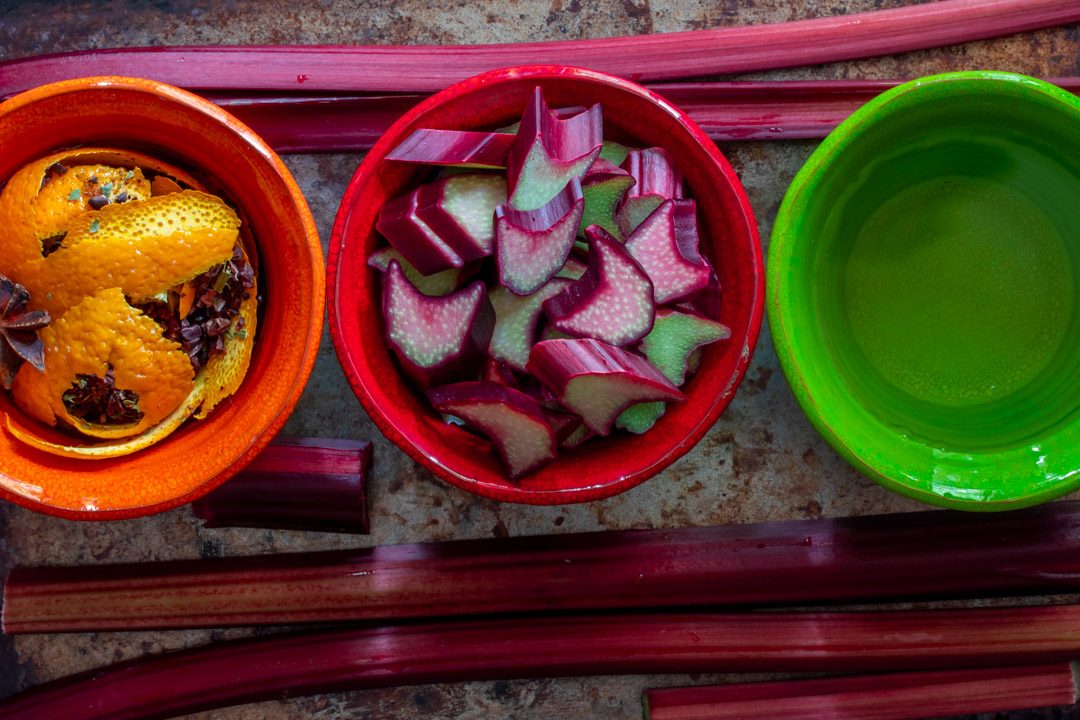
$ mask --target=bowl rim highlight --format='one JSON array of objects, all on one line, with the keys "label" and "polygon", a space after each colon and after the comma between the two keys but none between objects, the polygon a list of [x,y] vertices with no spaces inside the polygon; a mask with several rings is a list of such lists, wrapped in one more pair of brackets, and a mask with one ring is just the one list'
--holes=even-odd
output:
[{"label": "bowl rim highlight", "polygon": [[[979,90],[1042,102],[1073,116],[1080,130],[1080,98],[1045,81],[1010,72],[977,70],[938,74],[912,80],[880,94],[847,118],[818,146],[796,174],[783,199],[772,229],[767,262],[767,312],[776,353],[793,394],[812,425],[843,458],[864,474],[890,490],[932,505],[972,511],[1000,511],[1030,506],[1056,498],[1080,487],[1080,462],[1066,461],[1052,478],[1045,468],[1046,455],[1038,456],[1042,437],[1055,438],[1072,429],[1080,439],[1080,419],[1073,419],[1039,436],[1030,448],[956,451],[903,436],[888,428],[843,389],[833,362],[822,359],[820,367],[832,369],[831,388],[807,378],[812,353],[825,353],[807,339],[793,319],[793,307],[804,296],[792,290],[788,278],[805,242],[802,214],[834,162],[882,115],[901,113],[921,99],[939,93]],[[841,394],[848,410],[861,411],[861,417],[871,421],[870,429],[853,429],[858,419],[845,418],[823,395]],[[929,479],[904,460],[925,459],[934,470]],[[976,487],[989,481],[999,484],[990,490]]]}]

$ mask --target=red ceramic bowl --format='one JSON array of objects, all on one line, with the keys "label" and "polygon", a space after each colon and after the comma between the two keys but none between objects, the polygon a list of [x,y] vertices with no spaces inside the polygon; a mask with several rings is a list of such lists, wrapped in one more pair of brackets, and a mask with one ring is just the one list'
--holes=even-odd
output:
[{"label": "red ceramic bowl", "polygon": [[[337,353],[354,392],[379,429],[410,456],[443,479],[467,491],[500,500],[537,504],[556,504],[594,500],[620,493],[650,478],[689,450],[705,433],[729,403],[749,363],[757,338],[763,310],[763,261],[752,210],[733,169],[710,140],[687,116],[662,98],[633,83],[596,72],[560,66],[539,66],[492,71],[456,84],[426,100],[395,123],[369,153],[350,182],[338,212],[330,246],[328,295],[330,329]],[[416,183],[424,170],[384,160],[386,154],[418,128],[457,129],[490,129],[518,120],[535,86],[540,85],[550,106],[584,106],[599,102],[604,109],[605,137],[639,147],[660,146],[672,154],[698,204],[702,250],[717,270],[724,293],[718,318],[732,329],[732,338],[707,348],[699,373],[684,387],[688,401],[672,406],[652,430],[642,436],[615,435],[591,441],[517,482],[510,482],[487,441],[458,427],[447,426],[397,368],[384,340],[378,274],[366,266],[366,258],[381,242],[374,229],[381,204]]]},{"label": "red ceramic bowl", "polygon": [[25,427],[37,427],[44,439],[53,439],[51,432],[23,415],[0,390],[0,497],[36,510],[69,518],[99,520],[142,516],[188,503],[224,482],[251,461],[284,423],[298,399],[313,365],[321,334],[325,296],[323,256],[313,219],[290,173],[273,151],[242,123],[209,102],[174,87],[147,80],[116,78],[87,78],[46,85],[21,94],[0,105],[0,180],[8,177],[24,165],[57,150],[87,146],[110,147],[140,153],[172,166],[233,204],[253,237],[260,262],[260,294],[264,296],[251,365],[239,392],[216,408],[205,421],[190,421],[159,444],[126,457],[109,460],[67,459],[30,449],[4,429],[6,414]]}]

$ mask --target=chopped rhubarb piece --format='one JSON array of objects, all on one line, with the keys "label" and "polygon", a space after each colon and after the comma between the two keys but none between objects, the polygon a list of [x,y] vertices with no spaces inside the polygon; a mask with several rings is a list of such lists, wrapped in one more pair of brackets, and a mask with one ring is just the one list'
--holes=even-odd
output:
[{"label": "chopped rhubarb piece", "polygon": [[730,337],[730,329],[716,321],[700,315],[661,308],[657,312],[653,329],[642,341],[640,349],[651,363],[673,384],[680,386],[684,383],[692,354],[704,346]]},{"label": "chopped rhubarb piece", "polygon": [[721,311],[722,289],[718,279],[714,272],[710,277],[709,281],[705,288],[696,293],[691,297],[677,304],[676,307],[708,317],[718,317]]},{"label": "chopped rhubarb piece", "polygon": [[423,275],[414,267],[395,249],[388,247],[383,247],[372,253],[367,262],[368,266],[385,273],[392,259],[396,260],[411,283],[425,295],[438,296],[449,294],[458,288],[467,272],[466,268],[452,268],[430,275]]},{"label": "chopped rhubarb piece", "polygon": [[380,210],[376,226],[379,233],[422,274],[430,275],[453,268],[463,266],[466,261],[417,216],[419,188],[384,204]]},{"label": "chopped rhubarb piece", "polygon": [[565,438],[560,441],[559,447],[569,450],[580,446],[596,435],[581,421],[578,426]]},{"label": "chopped rhubarb piece", "polygon": [[643,434],[652,428],[665,411],[667,405],[661,401],[655,401],[635,404],[623,411],[616,419],[615,423],[616,427],[635,434]]},{"label": "chopped rhubarb piece", "polygon": [[629,189],[616,215],[617,223],[626,237],[665,200],[681,198],[683,194],[681,176],[677,171],[669,154],[661,148],[654,147],[641,150],[631,150],[621,166],[635,179],[635,185]]},{"label": "chopped rhubarb piece", "polygon": [[476,375],[494,328],[494,313],[483,282],[478,280],[462,290],[443,297],[430,297],[421,293],[409,282],[398,262],[391,261],[382,283],[382,304],[389,344],[408,375],[424,386],[440,384]]},{"label": "chopped rhubarb piece", "polygon": [[582,186],[577,178],[572,178],[565,188],[543,206],[534,210],[520,211],[501,205],[495,209],[496,254],[500,283],[517,295],[527,295],[536,291],[564,267],[573,246],[584,208]]},{"label": "chopped rhubarb piece", "polygon": [[583,235],[586,228],[590,225],[600,225],[614,237],[622,241],[624,237],[615,220],[616,209],[627,191],[635,182],[628,172],[601,158],[592,165],[582,181],[582,188],[585,206],[578,234]]},{"label": "chopped rhubarb piece", "polygon": [[599,158],[618,166],[622,165],[631,149],[631,148],[614,141],[606,140],[603,143]]},{"label": "chopped rhubarb piece", "polygon": [[569,437],[584,427],[580,417],[575,415],[555,410],[551,410],[544,408],[544,414],[552,428],[557,440],[560,445]]},{"label": "chopped rhubarb piece", "polygon": [[[565,107],[555,108],[553,111],[558,118],[562,119],[566,119],[580,114],[589,108],[582,106],[569,106]],[[498,129],[496,132],[514,134],[518,133],[522,122],[519,120],[507,126]]]},{"label": "chopped rhubarb piece", "polygon": [[657,305],[667,304],[690,296],[707,286],[712,274],[710,264],[699,254],[695,203],[691,200],[666,200],[642,222],[626,240],[626,249],[648,274],[654,289],[654,300]]},{"label": "chopped rhubarb piece", "polygon": [[644,337],[651,329],[655,312],[652,283],[640,266],[627,252],[623,245],[601,228],[592,225],[586,233],[591,248],[587,270],[583,276],[554,297],[544,302],[544,311],[555,328],[579,337],[590,337],[614,345],[625,345]]},{"label": "chopped rhubarb piece", "polygon": [[607,435],[619,413],[638,402],[665,400],[683,400],[683,394],[643,358],[621,349],[592,339],[545,340],[534,346],[526,369],[554,394],[564,406],[581,417],[585,425],[596,434]]},{"label": "chopped rhubarb piece", "polygon": [[541,89],[537,86],[524,113],[514,146],[507,160],[508,193],[510,206],[519,210],[531,210],[543,206],[565,187],[572,177],[582,177],[599,154],[602,146],[602,112],[599,104],[569,118],[561,119],[547,107]]},{"label": "chopped rhubarb piece", "polygon": [[429,390],[428,396],[435,409],[462,419],[470,426],[480,431],[492,440],[511,477],[515,479],[554,460],[557,452],[556,436],[539,403],[527,394],[495,383],[481,382],[462,382]]},{"label": "chopped rhubarb piece", "polygon": [[536,330],[544,302],[569,286],[570,280],[555,278],[531,295],[520,296],[501,286],[497,286],[488,293],[495,312],[495,327],[488,349],[489,357],[505,362],[513,369],[524,372],[536,335]]},{"label": "chopped rhubarb piece", "polygon": [[494,208],[506,202],[506,182],[500,175],[473,173],[451,175],[419,187],[416,215],[422,222],[466,262],[491,255],[493,250],[494,232]]},{"label": "chopped rhubarb piece", "polygon": [[386,156],[388,160],[410,163],[461,167],[498,169],[505,168],[508,155],[515,142],[515,135],[503,133],[430,129],[416,130],[390,153]]}]

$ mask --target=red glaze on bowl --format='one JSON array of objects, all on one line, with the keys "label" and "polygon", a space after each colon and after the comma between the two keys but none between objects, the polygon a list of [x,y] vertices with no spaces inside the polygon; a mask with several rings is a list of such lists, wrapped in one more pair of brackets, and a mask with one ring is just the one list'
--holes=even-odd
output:
[{"label": "red glaze on bowl", "polygon": [[[618,494],[655,475],[695,445],[728,405],[748,366],[758,336],[763,310],[764,281],[762,255],[752,209],[736,174],[710,139],[682,112],[657,95],[633,83],[593,71],[561,66],[537,66],[493,71],[456,84],[424,101],[394,124],[368,154],[350,182],[339,209],[330,243],[328,296],[330,328],[336,351],[355,394],[380,430],[411,457],[443,479],[464,490],[499,500],[535,504],[559,504],[594,500]],[[382,243],[374,228],[381,204],[417,183],[424,169],[384,160],[385,156],[417,128],[454,129],[490,129],[518,120],[535,86],[540,85],[551,107],[603,104],[606,138],[642,147],[661,146],[671,153],[698,205],[702,252],[709,257],[718,273],[723,291],[719,319],[732,329],[732,338],[707,347],[699,373],[684,387],[688,401],[672,405],[652,430],[641,436],[619,435],[593,440],[516,482],[510,482],[486,439],[445,423],[397,369],[385,341],[377,272],[366,267],[367,256]]]},{"label": "red glaze on bowl", "polygon": [[[192,421],[154,447],[114,460],[68,459],[33,450],[16,440],[5,428],[4,415],[13,414],[20,425],[38,428],[45,439],[55,439],[55,432],[29,419],[0,390],[0,497],[47,514],[82,520],[120,519],[147,515],[188,503],[217,487],[249,463],[278,431],[297,402],[313,366],[322,330],[325,290],[324,264],[317,231],[303,196],[281,160],[252,130],[208,101],[174,87],[149,80],[98,77],[59,82],[22,93],[0,105],[0,180],[25,165],[56,150],[81,146],[109,147],[140,152],[191,173],[191,177],[235,207],[256,241],[260,266],[260,292],[264,297],[251,366],[238,393],[218,406],[205,421]],[[52,502],[50,486],[78,489],[79,501]]]}]

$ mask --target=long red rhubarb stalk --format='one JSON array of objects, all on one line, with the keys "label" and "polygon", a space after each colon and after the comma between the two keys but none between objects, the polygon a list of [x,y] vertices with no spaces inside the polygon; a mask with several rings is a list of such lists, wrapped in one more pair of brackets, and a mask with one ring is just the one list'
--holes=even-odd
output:
[{"label": "long red rhubarb stalk", "polygon": [[136,75],[194,89],[233,89],[239,81],[249,90],[286,90],[352,92],[431,92],[483,71],[515,65],[559,63],[598,70],[640,81],[667,80],[789,67],[903,52],[1016,33],[1080,20],[1080,4],[1073,0],[943,0],[900,8],[774,24],[598,39],[491,45],[421,46],[200,47],[93,50],[14,60],[0,65],[0,94],[7,95],[48,82],[87,75]]},{"label": "long red rhubarb stalk", "polygon": [[367,534],[369,530],[365,485],[372,455],[371,443],[365,441],[312,438],[275,439],[251,464],[220,488],[193,503],[192,508],[195,515],[204,521],[204,527],[253,527]]},{"label": "long red rhubarb stalk", "polygon": [[910,720],[1070,705],[1077,701],[1077,689],[1072,665],[1068,663],[985,669],[935,671],[727,685],[723,686],[651,689],[646,692],[647,720],[772,720],[779,717],[790,717],[802,720]]},{"label": "long red rhubarb stalk", "polygon": [[852,518],[665,530],[628,531],[379,547],[368,549],[194,561],[58,568],[15,568],[7,581],[2,626],[7,633],[173,628],[445,616],[526,611],[739,605],[809,604],[828,601],[1067,592],[1080,588],[1080,502],[1062,502],[1022,511],[987,515],[939,511]]},{"label": "long red rhubarb stalk", "polygon": [[877,613],[764,613],[684,615],[615,615],[525,618],[337,630],[215,644],[199,649],[151,657],[47,684],[0,702],[0,716],[8,720],[75,718],[82,720],[136,720],[167,717],[244,702],[348,689],[505,678],[615,674],[739,671],[858,671],[1053,662],[1080,655],[1080,606]]},{"label": "long red rhubarb stalk", "polygon": [[[749,81],[651,84],[650,88],[687,113],[712,139],[719,141],[756,140],[782,140],[823,138],[855,110],[880,93],[902,82],[898,80],[830,80],[822,81]],[[217,92],[207,96],[249,125],[280,153],[362,151],[370,148],[400,115],[427,96],[420,94],[398,95],[260,95]],[[1074,93],[1080,92],[1080,78],[1070,77],[1050,81]]]}]

